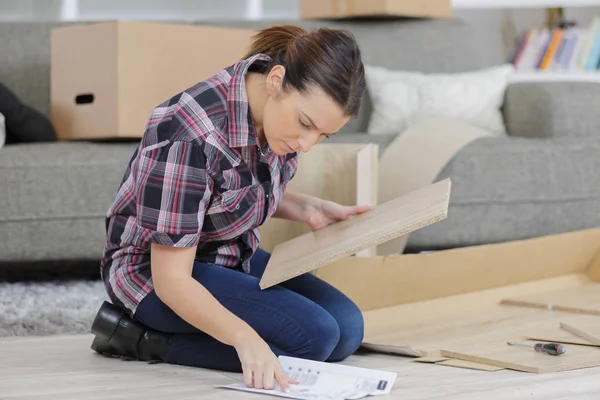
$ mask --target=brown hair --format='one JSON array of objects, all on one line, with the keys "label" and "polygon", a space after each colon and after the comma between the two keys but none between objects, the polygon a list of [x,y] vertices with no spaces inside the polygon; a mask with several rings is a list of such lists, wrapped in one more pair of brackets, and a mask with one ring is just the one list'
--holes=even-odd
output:
[{"label": "brown hair", "polygon": [[309,32],[299,27],[291,25],[272,26],[259,31],[254,35],[252,44],[244,59],[260,53],[267,55],[271,58],[267,71],[276,65],[281,65],[287,68],[283,83],[284,89],[290,86],[301,92],[308,90],[310,85],[318,85],[332,98],[337,102],[347,115],[357,116],[365,88],[364,66],[361,60],[360,50],[352,34],[347,31],[322,28]]}]

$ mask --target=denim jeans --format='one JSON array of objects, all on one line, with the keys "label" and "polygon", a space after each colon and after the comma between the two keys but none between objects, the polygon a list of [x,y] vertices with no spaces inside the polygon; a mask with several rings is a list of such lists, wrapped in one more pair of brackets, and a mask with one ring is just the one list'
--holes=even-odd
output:
[{"label": "denim jeans", "polygon": [[[206,287],[222,305],[251,326],[266,342],[277,356],[284,355],[320,361],[334,362],[343,360],[355,352],[362,342],[364,330],[362,314],[358,308],[349,298],[332,286],[314,275],[307,273],[265,290],[260,290],[259,281],[271,255],[260,248],[252,258],[250,274],[220,266],[196,262],[193,267],[192,277]],[[241,372],[241,365],[235,348],[218,341],[184,321],[159,299],[153,291],[142,300],[134,317],[147,326],[156,330],[175,334],[167,361],[174,364],[237,372]]]}]

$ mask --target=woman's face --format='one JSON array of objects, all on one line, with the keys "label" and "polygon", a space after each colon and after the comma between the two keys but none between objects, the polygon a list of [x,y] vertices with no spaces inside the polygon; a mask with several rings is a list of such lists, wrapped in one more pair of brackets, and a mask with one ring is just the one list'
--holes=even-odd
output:
[{"label": "woman's face", "polygon": [[301,93],[291,89],[285,91],[280,87],[283,80],[283,68],[275,67],[268,76],[266,81],[267,91],[269,95],[263,110],[262,121],[264,135],[272,151],[279,155],[283,155],[295,152],[307,152],[316,144],[325,139],[328,135],[335,134],[352,118],[344,114],[342,109],[320,87],[314,87],[306,93]]}]

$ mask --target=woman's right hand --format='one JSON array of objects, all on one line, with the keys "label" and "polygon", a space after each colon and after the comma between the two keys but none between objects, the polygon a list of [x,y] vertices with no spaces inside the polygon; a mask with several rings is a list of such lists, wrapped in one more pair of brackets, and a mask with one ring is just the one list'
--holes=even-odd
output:
[{"label": "woman's right hand", "polygon": [[235,348],[241,361],[244,381],[247,386],[258,389],[274,389],[274,382],[276,381],[284,392],[289,392],[289,385],[299,383],[296,381],[288,378],[286,374],[284,373],[279,360],[268,345],[259,335],[255,333],[245,336]]}]

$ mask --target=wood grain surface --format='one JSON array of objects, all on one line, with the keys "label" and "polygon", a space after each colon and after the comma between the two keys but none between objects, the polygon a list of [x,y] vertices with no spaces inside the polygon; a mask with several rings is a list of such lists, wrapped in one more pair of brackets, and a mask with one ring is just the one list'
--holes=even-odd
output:
[{"label": "wood grain surface", "polygon": [[345,257],[350,256],[362,250],[406,234],[447,218],[451,186],[450,180],[446,179],[380,205],[368,212],[328,226],[322,229],[299,236],[276,246],[260,282],[262,290]]},{"label": "wood grain surface", "polygon": [[[491,365],[521,371],[535,373],[548,373],[600,366],[600,348],[587,346],[569,345],[565,354],[558,356],[554,356],[537,352],[529,348],[518,346],[509,346],[505,342],[496,341],[487,343],[479,343],[469,346],[443,348],[440,352],[442,356]],[[531,341],[523,341],[532,345],[537,342]]]}]

